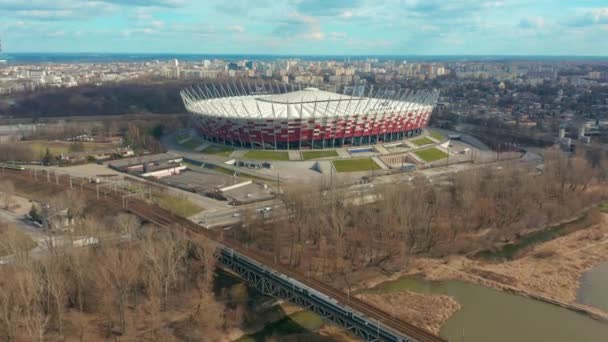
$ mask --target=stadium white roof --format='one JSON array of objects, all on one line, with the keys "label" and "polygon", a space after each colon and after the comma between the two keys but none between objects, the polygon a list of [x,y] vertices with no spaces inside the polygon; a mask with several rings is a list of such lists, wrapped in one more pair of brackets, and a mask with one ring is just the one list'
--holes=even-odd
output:
[{"label": "stadium white roof", "polygon": [[414,91],[377,90],[375,94],[370,90],[368,97],[342,94],[311,88],[277,94],[250,94],[240,95],[235,92],[231,92],[229,97],[211,97],[209,93],[203,92],[199,87],[199,91],[185,90],[181,94],[187,109],[191,112],[204,115],[227,117],[262,118],[308,118],[330,116],[347,116],[358,114],[381,112],[396,112],[418,110],[424,107],[434,106],[439,92],[433,91]]}]

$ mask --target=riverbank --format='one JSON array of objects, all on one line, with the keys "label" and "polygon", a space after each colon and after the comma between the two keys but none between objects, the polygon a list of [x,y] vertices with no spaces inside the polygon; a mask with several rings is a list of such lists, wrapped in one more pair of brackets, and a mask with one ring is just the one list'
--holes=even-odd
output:
[{"label": "riverbank", "polygon": [[608,321],[608,313],[597,308],[577,303],[577,293],[581,285],[581,277],[588,270],[608,260],[608,218],[604,214],[601,223],[531,247],[524,255],[517,259],[498,263],[472,259],[462,256],[453,256],[446,259],[416,258],[410,261],[410,268],[406,274],[421,274],[426,280],[460,280],[537,299],[591,315],[595,318]]},{"label": "riverbank", "polygon": [[[458,303],[451,295],[423,294],[404,290],[397,292],[387,289],[395,280],[403,277],[420,278],[430,281],[462,281],[501,291],[515,294],[566,308],[570,310],[582,313],[599,320],[608,321],[608,312],[587,304],[577,303],[578,294],[584,273],[608,260],[608,215],[602,215],[601,222],[549,240],[528,246],[514,259],[501,262],[495,262],[482,259],[472,259],[465,256],[453,256],[442,259],[415,257],[408,260],[406,269],[389,275],[378,272],[374,275],[369,274],[365,280],[358,283],[361,298],[376,305],[385,310],[433,332],[438,333],[448,320],[456,314],[462,303]],[[427,305],[410,305],[418,301],[423,303],[427,300]]]}]

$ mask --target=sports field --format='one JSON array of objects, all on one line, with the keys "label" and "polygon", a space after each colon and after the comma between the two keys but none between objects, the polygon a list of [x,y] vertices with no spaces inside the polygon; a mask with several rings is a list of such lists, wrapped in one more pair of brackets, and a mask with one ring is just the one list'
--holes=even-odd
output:
[{"label": "sports field", "polygon": [[216,155],[220,156],[229,157],[230,155],[234,150],[232,147],[226,146],[216,145],[212,145],[203,150],[203,153],[208,154]]},{"label": "sports field", "polygon": [[412,140],[410,141],[417,146],[421,146],[431,144],[435,143],[434,142],[434,141],[426,137],[423,137]]},{"label": "sports field", "polygon": [[337,172],[347,172],[368,171],[382,169],[379,165],[370,158],[364,158],[360,159],[354,159],[336,160],[332,162]]},{"label": "sports field", "polygon": [[444,137],[442,134],[435,131],[431,131],[429,132],[430,136],[439,141],[441,141],[445,138]]},{"label": "sports field", "polygon": [[334,157],[338,157],[338,153],[334,150],[323,150],[319,151],[306,151],[302,152],[303,160],[308,160],[321,158]]},{"label": "sports field", "polygon": [[431,162],[439,160],[447,157],[448,155],[447,153],[433,147],[434,148],[431,148],[415,152],[416,155],[422,159],[427,162]]},{"label": "sports field", "polygon": [[288,161],[289,157],[288,152],[265,151],[256,150],[252,150],[247,152],[244,156],[245,159],[258,160],[271,160]]},{"label": "sports field", "polygon": [[180,144],[181,146],[190,150],[194,150],[195,149],[199,146],[202,145],[202,142],[196,139],[191,139],[189,140],[184,142]]}]

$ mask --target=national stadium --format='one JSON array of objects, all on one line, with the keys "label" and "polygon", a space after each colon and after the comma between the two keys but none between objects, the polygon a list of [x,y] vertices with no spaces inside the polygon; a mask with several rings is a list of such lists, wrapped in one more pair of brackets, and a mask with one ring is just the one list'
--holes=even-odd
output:
[{"label": "national stadium", "polygon": [[192,115],[192,125],[205,140],[244,148],[278,150],[301,149],[323,149],[350,146],[368,145],[402,140],[419,134],[427,124],[439,94],[436,90],[379,89],[375,88],[353,87],[341,94],[315,88],[269,85],[239,85],[215,84],[187,88],[180,92],[186,108]]}]

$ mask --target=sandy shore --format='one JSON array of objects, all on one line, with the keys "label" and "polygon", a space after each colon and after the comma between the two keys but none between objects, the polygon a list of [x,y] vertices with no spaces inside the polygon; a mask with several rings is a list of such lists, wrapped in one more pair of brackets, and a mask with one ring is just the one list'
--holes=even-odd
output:
[{"label": "sandy shore", "polygon": [[430,295],[420,294],[408,291],[383,294],[360,294],[356,296],[367,302],[373,303],[382,310],[395,316],[402,320],[434,333],[438,334],[443,323],[457,311],[460,309],[460,305],[457,301],[450,297],[445,295]]}]

